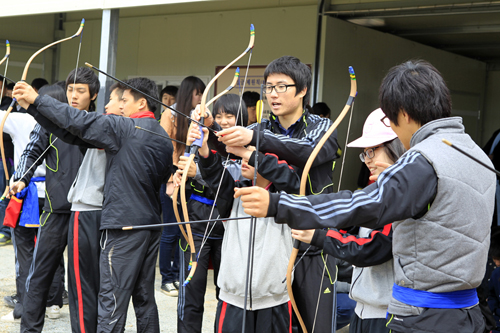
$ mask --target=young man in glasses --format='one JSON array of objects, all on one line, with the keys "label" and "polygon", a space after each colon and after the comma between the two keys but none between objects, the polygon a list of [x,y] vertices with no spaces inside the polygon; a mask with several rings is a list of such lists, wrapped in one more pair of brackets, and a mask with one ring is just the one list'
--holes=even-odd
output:
[{"label": "young man in glasses", "polygon": [[388,309],[387,326],[393,332],[484,332],[484,320],[479,308],[476,290],[484,276],[490,238],[490,226],[494,208],[496,178],[493,173],[471,159],[442,143],[442,139],[447,139],[484,163],[491,165],[491,161],[464,131],[461,118],[451,116],[451,102],[450,93],[440,73],[429,63],[422,61],[409,61],[391,69],[382,82],[379,95],[381,107],[389,120],[389,124],[408,151],[393,165],[380,174],[376,183],[356,192],[345,191],[317,196],[295,197],[285,194],[265,194],[256,187],[238,190],[236,197],[241,196],[246,205],[246,213],[256,216],[275,216],[277,223],[287,223],[294,229],[304,229],[329,227],[342,228],[356,225],[374,228],[396,221],[393,225],[393,248],[395,281]]},{"label": "young man in glasses", "polygon": [[[290,56],[285,56],[272,61],[267,67],[264,74],[265,85],[264,90],[271,112],[269,119],[262,119],[261,131],[257,133],[257,124],[253,124],[246,128],[237,126],[218,132],[219,143],[232,147],[256,145],[257,136],[260,136],[260,153],[276,155],[276,164],[285,162],[294,167],[300,177],[306,162],[318,142],[331,125],[331,120],[311,114],[305,107],[309,104],[311,80],[311,69],[297,58]],[[333,299],[332,286],[325,274],[335,274],[335,261],[330,255],[327,260],[328,264],[325,271],[320,249],[303,243],[300,249],[299,258],[307,251],[295,268],[293,290],[299,310],[308,330],[311,331],[314,323],[317,331],[331,332],[331,316],[333,308]],[[333,132],[319,153],[308,175],[309,179],[306,191],[307,194],[328,193],[333,192],[332,172],[334,161],[338,156],[337,132]],[[220,146],[216,149],[225,155],[225,148]],[[316,311],[319,293],[320,295],[319,314]],[[255,161],[250,159],[249,164],[255,167]],[[210,141],[215,146],[217,141]]]}]

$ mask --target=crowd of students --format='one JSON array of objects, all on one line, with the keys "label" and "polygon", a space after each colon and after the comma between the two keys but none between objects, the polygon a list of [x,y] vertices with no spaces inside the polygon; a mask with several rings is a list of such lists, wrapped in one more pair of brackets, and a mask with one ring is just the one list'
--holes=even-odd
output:
[{"label": "crowd of students", "polygon": [[[206,85],[196,76],[185,77],[179,88],[168,86],[158,94],[156,83],[144,77],[112,85],[106,110],[94,110],[100,82],[92,70],[83,67],[73,70],[64,81],[65,91],[56,84],[39,89],[19,81],[12,91],[21,112],[8,117],[5,130],[13,137],[15,173],[10,187],[11,203],[24,199],[20,218],[9,216],[4,220],[13,219],[12,237],[16,252],[16,308],[3,319],[20,319],[20,332],[41,332],[47,312],[62,305],[60,269],[64,250],[68,245],[68,289],[72,332],[124,332],[130,298],[135,310],[138,332],[159,332],[160,309],[156,306],[154,285],[156,261],[160,254],[161,292],[177,298],[177,332],[201,332],[208,268],[213,267],[217,304],[214,332],[332,332],[350,322],[349,332],[484,332],[486,311],[476,291],[485,276],[496,185],[495,175],[475,162],[439,142],[448,138],[484,163],[492,164],[485,153],[466,135],[460,118],[451,116],[451,96],[439,71],[426,61],[408,61],[391,69],[380,87],[380,107],[368,115],[361,136],[347,145],[362,150],[359,156],[370,172],[370,184],[362,190],[333,192],[333,167],[341,152],[336,131],[328,137],[307,175],[306,196],[299,196],[302,173],[308,157],[331,126],[330,109],[323,103],[310,107],[311,70],[296,57],[285,56],[272,61],[265,69],[263,93],[271,110],[270,118],[257,122],[259,93],[225,94],[203,115],[199,105]],[[210,220],[191,225],[194,250],[177,225],[138,228],[142,226],[175,222],[176,194],[184,172],[189,177],[187,189],[187,215],[190,221]],[[350,283],[349,297],[356,302],[346,320],[336,321],[338,303],[349,303],[335,296],[339,279]],[[294,267],[292,287],[300,316],[293,312],[285,277],[294,239],[302,242]],[[198,139],[200,147],[192,164],[184,153]],[[160,104],[149,96],[157,96],[167,106],[158,121],[154,115]],[[195,252],[196,272],[187,280]],[[27,217],[28,205],[36,207],[37,213]],[[487,298],[496,314],[494,296]],[[201,121],[203,116],[204,128],[188,120]],[[248,264],[248,248],[253,248]],[[121,230],[130,225],[135,230]]]}]

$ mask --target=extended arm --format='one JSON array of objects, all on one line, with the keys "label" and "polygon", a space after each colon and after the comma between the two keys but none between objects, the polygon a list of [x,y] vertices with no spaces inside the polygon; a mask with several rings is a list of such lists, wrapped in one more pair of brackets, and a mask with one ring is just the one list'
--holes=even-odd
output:
[{"label": "extended arm", "polygon": [[[323,118],[312,126],[307,131],[306,135],[300,138],[290,138],[286,136],[274,133],[265,129],[259,133],[254,124],[248,127],[254,131],[251,143],[253,146],[256,142],[257,136],[260,135],[260,150],[266,152],[277,154],[282,159],[287,161],[287,162],[300,168],[304,167],[307,160],[304,156],[309,156],[326,131],[329,129],[332,123],[330,119]],[[317,166],[332,160],[337,156],[338,145],[337,138],[337,133],[335,130],[320,151],[312,166]]]},{"label": "extended arm", "polygon": [[378,265],[392,259],[392,224],[386,224],[383,228],[371,231],[367,237],[363,237],[334,229],[328,230],[319,229],[315,231],[312,239],[311,244],[324,249],[325,252],[335,257],[346,261],[358,267],[364,267]]},{"label": "extended arm", "polygon": [[88,143],[77,136],[73,135],[68,131],[57,126],[46,117],[39,113],[37,109],[33,105],[29,105],[31,106],[26,110],[28,114],[32,115],[34,118],[47,132],[52,133],[57,137],[63,141],[69,144],[76,145],[86,148],[97,148],[93,145]]},{"label": "extended arm", "polygon": [[274,216],[277,223],[288,223],[293,229],[300,229],[345,228],[356,225],[376,229],[393,222],[416,216],[426,210],[436,194],[437,188],[437,177],[431,164],[418,151],[407,154],[395,164],[383,172],[375,183],[362,190],[353,192],[347,191],[303,197],[299,197],[286,194],[271,194],[267,215]]},{"label": "extended arm", "polygon": [[[272,182],[275,188],[279,191],[284,191],[288,193],[296,194],[299,193],[300,185],[300,177],[292,166],[285,161],[279,159],[277,155],[269,153],[264,154],[259,152],[258,156],[259,158],[258,173],[264,178]],[[249,164],[255,168],[255,150],[249,159]]]},{"label": "extended arm", "polygon": [[41,114],[58,127],[66,130],[73,135],[98,148],[104,148],[110,151],[117,151],[121,145],[121,138],[124,137],[123,132],[127,131],[129,126],[125,126],[124,118],[116,116],[107,116],[79,110],[45,95],[46,96],[39,96],[35,99],[34,104],[40,114]]}]

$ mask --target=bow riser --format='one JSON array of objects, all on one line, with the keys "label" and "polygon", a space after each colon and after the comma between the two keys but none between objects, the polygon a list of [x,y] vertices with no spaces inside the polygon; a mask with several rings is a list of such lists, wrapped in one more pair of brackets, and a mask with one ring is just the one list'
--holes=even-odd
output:
[{"label": "bow riser", "polygon": [[[353,103],[357,93],[357,86],[355,74],[353,68],[349,66],[349,70],[351,81],[351,87],[348,100],[342,111],[328,130],[323,136],[313,150],[306,163],[301,178],[300,190],[299,194],[303,197],[306,193],[306,187],[308,175],[314,161],[323,146],[336,129],[345,116],[347,114]],[[301,241],[295,240],[287,269],[287,288],[290,300],[297,317],[304,333],[308,333],[304,322],[299,312],[292,290],[292,272],[298,254]]]}]

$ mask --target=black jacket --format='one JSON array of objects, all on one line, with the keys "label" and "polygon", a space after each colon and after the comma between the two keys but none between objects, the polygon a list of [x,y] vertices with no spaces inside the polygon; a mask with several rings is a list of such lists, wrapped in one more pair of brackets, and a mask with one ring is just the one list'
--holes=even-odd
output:
[{"label": "black jacket", "polygon": [[[272,154],[259,154],[259,174],[264,178],[273,182],[269,190],[271,192],[283,191],[290,192],[297,191],[300,185],[300,179],[291,166],[285,163],[278,163],[276,156]],[[251,180],[241,182],[233,179],[230,173],[226,171],[222,180],[218,197],[216,202],[221,218],[225,218],[230,216],[234,200],[234,187],[240,187],[251,186]],[[203,179],[212,190],[216,192],[223,173],[222,157],[218,154],[210,153],[207,158],[200,157],[199,164],[201,174]],[[255,151],[250,158],[255,160]]]},{"label": "black jacket", "polygon": [[[30,135],[30,142],[26,147],[22,154],[15,174],[13,178],[16,182],[20,177],[27,173],[21,180],[27,185],[30,181],[36,168],[45,160],[46,166],[46,190],[45,203],[43,209],[44,211],[54,213],[70,213],[71,205],[67,200],[67,194],[75,178],[81,163],[83,159],[83,155],[79,147],[68,144],[60,140],[56,140],[55,136],[37,124],[34,128]],[[34,162],[38,159],[49,146],[45,156],[40,158],[33,167]]]},{"label": "black jacket", "polygon": [[131,225],[140,225],[161,223],[159,191],[161,184],[168,180],[172,172],[172,159],[173,147],[171,142],[160,137],[134,128],[138,126],[163,135],[168,135],[154,118],[127,118],[111,115],[104,115],[79,111],[48,96],[38,96],[34,103],[39,113],[59,127],[64,129],[96,147],[105,149],[107,154],[106,177],[101,225],[101,229],[119,229],[124,226]]},{"label": "black jacket", "polygon": [[[253,124],[248,127],[254,131],[253,137],[250,145],[256,146],[257,136],[260,136],[259,141],[259,150],[264,153],[276,154],[278,158],[285,161],[295,169],[299,176],[302,176],[302,171],[310,155],[324,134],[332,124],[332,120],[314,115],[305,110],[301,118],[297,121],[291,137],[282,135],[276,117],[271,112],[270,119],[262,119],[261,128],[259,134],[257,124]],[[306,188],[306,195],[312,194],[329,193],[333,192],[333,167],[334,161],[338,156],[337,130],[333,132],[322,148],[314,161],[311,169],[309,173],[310,182]],[[218,141],[214,134],[210,131],[209,143],[210,147],[216,150],[223,156],[227,155],[224,145]],[[222,129],[215,122],[212,126],[214,130],[218,131]],[[248,162],[253,166],[253,159]],[[231,156],[234,159],[239,157]]]},{"label": "black jacket", "polygon": [[[302,116],[293,126],[295,126],[291,137],[282,135],[276,117],[271,113],[269,119],[262,119],[261,128],[260,132],[257,131],[257,124],[253,124],[248,127],[254,131],[253,139],[250,144],[255,146],[257,138],[259,135],[259,150],[264,153],[276,155],[277,159],[286,161],[295,171],[300,178],[302,175],[302,171],[310,155],[324,134],[329,129],[332,124],[332,120],[314,115],[305,109]],[[337,132],[336,129],[326,142],[315,159],[308,176],[309,178],[306,189],[306,195],[333,192],[333,172],[334,160],[339,156],[338,151]],[[225,146],[219,142],[215,136],[210,131],[209,143],[212,148],[217,150],[222,156],[226,155]],[[320,253],[321,249],[301,243],[300,252],[308,250],[306,254],[311,255]],[[298,194],[300,187],[296,187],[296,192],[286,192],[290,194]],[[213,129],[221,130],[214,121]],[[254,158],[250,158],[249,164],[254,166]]]}]

